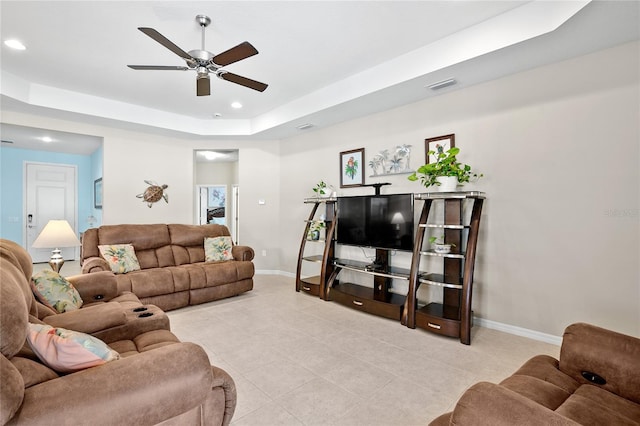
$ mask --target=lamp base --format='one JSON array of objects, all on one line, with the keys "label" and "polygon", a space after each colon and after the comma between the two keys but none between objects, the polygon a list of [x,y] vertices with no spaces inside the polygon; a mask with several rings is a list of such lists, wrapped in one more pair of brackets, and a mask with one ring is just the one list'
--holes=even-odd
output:
[{"label": "lamp base", "polygon": [[52,255],[49,262],[48,262],[53,271],[59,273],[64,263],[64,260],[61,254],[61,250],[57,248],[53,250],[52,251]]}]

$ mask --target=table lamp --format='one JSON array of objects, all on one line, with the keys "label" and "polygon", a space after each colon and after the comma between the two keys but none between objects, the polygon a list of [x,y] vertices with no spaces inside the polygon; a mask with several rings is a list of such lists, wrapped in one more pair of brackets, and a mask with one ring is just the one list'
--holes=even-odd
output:
[{"label": "table lamp", "polygon": [[34,248],[53,248],[51,258],[48,263],[55,272],[59,272],[65,262],[61,254],[60,247],[73,247],[81,245],[80,241],[69,224],[66,220],[50,220],[35,240],[32,246]]}]

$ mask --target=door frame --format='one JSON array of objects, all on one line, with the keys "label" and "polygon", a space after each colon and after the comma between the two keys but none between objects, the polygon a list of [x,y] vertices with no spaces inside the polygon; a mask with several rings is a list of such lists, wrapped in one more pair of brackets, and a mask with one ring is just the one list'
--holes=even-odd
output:
[{"label": "door frame", "polygon": [[[23,246],[28,250],[27,245],[27,226],[26,219],[28,210],[27,203],[28,198],[27,193],[28,188],[27,181],[27,165],[37,165],[59,167],[69,167],[74,169],[74,181],[73,185],[74,205],[74,221],[71,225],[77,233],[78,227],[78,166],[74,164],[41,162],[37,161],[25,160],[23,163],[23,176],[22,180],[23,192],[23,196],[22,233]],[[74,260],[79,260],[79,247],[73,247],[73,252]]]}]

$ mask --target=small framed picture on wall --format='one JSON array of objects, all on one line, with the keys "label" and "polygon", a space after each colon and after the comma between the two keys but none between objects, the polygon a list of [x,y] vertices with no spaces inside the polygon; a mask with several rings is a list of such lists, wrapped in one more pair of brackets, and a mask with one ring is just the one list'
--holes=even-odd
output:
[{"label": "small framed picture on wall", "polygon": [[103,203],[103,193],[102,178],[101,178],[94,180],[94,208],[98,209],[102,209]]},{"label": "small framed picture on wall", "polygon": [[[439,153],[447,151],[455,146],[455,134],[451,134],[447,135],[441,136],[425,139],[425,150],[426,164],[432,163],[437,161],[437,157]],[[435,154],[429,155],[430,150]]]},{"label": "small framed picture on wall", "polygon": [[341,152],[340,155],[340,188],[355,187],[364,185],[364,176],[363,172],[364,160],[364,148]]}]

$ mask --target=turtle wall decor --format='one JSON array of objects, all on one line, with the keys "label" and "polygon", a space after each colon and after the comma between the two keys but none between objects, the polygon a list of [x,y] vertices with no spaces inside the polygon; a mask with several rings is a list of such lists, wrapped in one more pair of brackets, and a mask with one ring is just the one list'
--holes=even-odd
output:
[{"label": "turtle wall decor", "polygon": [[157,202],[161,199],[164,199],[168,204],[168,195],[163,191],[169,186],[165,184],[159,186],[155,181],[148,180],[143,181],[150,186],[142,193],[135,196],[138,198],[142,198],[142,201],[147,203],[148,207],[151,208],[153,203]]}]

